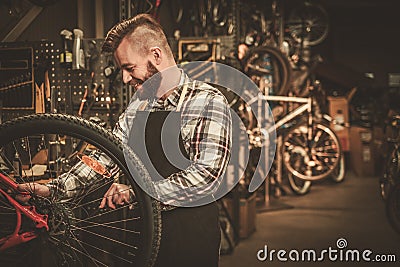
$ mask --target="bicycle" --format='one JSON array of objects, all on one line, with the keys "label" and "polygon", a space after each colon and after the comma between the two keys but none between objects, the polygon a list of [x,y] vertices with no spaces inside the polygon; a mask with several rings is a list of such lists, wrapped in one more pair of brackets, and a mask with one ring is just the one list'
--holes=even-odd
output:
[{"label": "bicycle", "polygon": [[263,12],[242,3],[241,7],[243,14],[242,26],[245,30],[244,44],[247,50],[243,58],[240,58],[243,72],[247,74],[260,88],[266,86],[267,94],[282,95],[287,95],[290,87],[291,73],[291,66],[287,56],[282,52],[283,24],[283,18],[280,13],[280,6],[276,1],[272,1],[272,17],[270,22],[267,21]]},{"label": "bicycle", "polygon": [[[343,154],[337,136],[330,128],[329,124],[339,124],[328,115],[323,113],[320,98],[324,97],[322,89],[316,80],[308,89],[310,93],[308,97],[298,97],[263,95],[268,92],[265,88],[259,87],[258,96],[253,96],[252,100],[245,102],[238,96],[231,92],[223,92],[231,106],[241,118],[249,138],[251,152],[249,162],[256,163],[259,156],[256,149],[263,146],[263,142],[269,134],[276,130],[278,135],[286,137],[296,132],[304,138],[303,142],[300,146],[305,152],[307,149],[311,156],[304,156],[303,164],[306,158],[311,158],[317,153],[325,151],[325,148],[320,143],[312,144],[313,138],[320,134],[324,136],[320,138],[327,140],[332,145],[331,154],[321,155],[322,158],[318,166],[309,166],[316,171],[312,173],[306,173],[304,169],[300,172],[296,171],[297,168],[304,168],[300,159],[295,166],[286,159],[285,166],[288,171],[288,177],[291,188],[295,193],[301,195],[307,193],[311,185],[311,181],[318,180],[331,176],[334,181],[341,182],[344,178],[345,170]],[[280,103],[280,105],[273,106],[272,111],[276,120],[274,127],[266,128],[260,124],[263,122],[257,120],[254,112],[258,112],[269,109],[260,104],[262,101]],[[200,67],[192,72],[201,75],[208,71],[212,71],[213,63],[205,63],[198,66]],[[246,168],[245,177],[252,177],[255,169],[250,163]],[[272,165],[270,174],[274,180],[275,173],[281,177],[281,170]],[[303,113],[307,114],[305,120],[298,120]],[[319,151],[313,146],[314,151],[310,150],[312,145],[319,146]],[[291,158],[292,154],[287,151],[286,158]],[[284,104],[291,106],[284,111]],[[258,119],[265,120],[261,114],[259,114]],[[302,151],[298,150],[293,156],[298,154]],[[285,114],[282,118],[278,113]],[[280,186],[279,180],[275,183]],[[293,108],[296,104],[301,106]],[[287,139],[282,142],[287,144]],[[309,160],[309,164],[315,161]],[[249,180],[244,183],[249,184]],[[341,126],[347,126],[342,123]]]},{"label": "bicycle", "polygon": [[300,97],[306,97],[308,93],[308,88],[310,81],[310,76],[317,65],[321,61],[321,57],[317,55],[311,58],[311,54],[310,47],[320,43],[325,39],[328,33],[329,26],[327,13],[321,5],[311,3],[310,1],[305,1],[291,9],[288,21],[284,21],[284,12],[285,7],[281,1],[273,0],[271,6],[271,13],[268,21],[262,12],[255,13],[250,9],[252,16],[246,16],[246,23],[251,22],[248,27],[245,39],[246,46],[251,47],[246,54],[242,61],[243,68],[244,72],[253,79],[255,83],[262,87],[267,84],[268,94],[281,95],[292,95]]},{"label": "bicycle", "polygon": [[[295,104],[299,104],[296,108],[287,112],[283,115],[278,115],[274,125],[264,128],[259,124],[248,134],[253,135],[262,135],[258,138],[249,138],[253,140],[265,140],[268,135],[274,131],[283,137],[281,150],[276,150],[282,154],[282,160],[289,179],[292,190],[298,194],[304,194],[308,192],[311,182],[323,179],[334,173],[335,171],[340,170],[341,175],[340,179],[344,178],[344,163],[342,150],[338,138],[332,129],[325,123],[318,122],[315,112],[315,96],[303,97],[277,96],[265,95],[260,94],[258,99],[275,102]],[[295,120],[305,113],[305,119]],[[331,118],[326,114],[322,115],[325,119]],[[249,101],[248,105],[253,104]],[[260,142],[259,146],[263,145]]]},{"label": "bicycle", "polygon": [[400,166],[399,162],[400,158],[400,138],[399,132],[400,124],[400,115],[394,115],[388,123],[393,131],[392,136],[387,139],[387,143],[391,145],[386,162],[384,169],[383,175],[380,180],[381,195],[385,203],[385,208],[387,217],[390,224],[394,230],[400,233]]},{"label": "bicycle", "polygon": [[329,18],[328,14],[326,10],[321,4],[316,1],[305,0],[298,4],[291,10],[286,23],[288,26],[288,31],[293,38],[295,40],[299,43],[304,43],[301,45],[310,46],[314,46],[319,44],[324,41],[327,37],[329,30]]},{"label": "bicycle", "polygon": [[[129,171],[120,141],[107,130],[87,120],[69,115],[55,114],[41,114],[22,117],[0,124],[0,266],[30,265],[28,266],[152,266],[156,258],[160,241],[161,229],[160,205],[142,191],[134,180],[138,177],[149,179],[147,171],[133,153]],[[47,183],[61,176],[65,178],[62,182],[67,183],[73,172],[80,164],[88,165],[91,172],[96,173],[96,179],[91,180],[87,191],[61,194],[59,190],[53,190],[50,197],[43,197],[34,193],[35,183]],[[125,185],[125,190],[129,190],[129,200],[126,204],[116,205],[115,209],[107,207],[100,209],[99,205],[111,183],[119,183]],[[22,183],[31,185],[30,190],[21,192],[17,186]],[[29,201],[24,203],[17,199],[17,195],[30,196]]]},{"label": "bicycle", "polygon": [[[387,122],[385,126],[385,131],[388,136],[386,139],[387,148],[387,152],[383,173],[379,180],[381,196],[384,201],[386,201],[389,193],[394,185],[400,173],[400,167],[399,163],[400,157],[399,132],[400,120],[400,115],[393,115]],[[390,129],[391,133],[387,133]]]}]

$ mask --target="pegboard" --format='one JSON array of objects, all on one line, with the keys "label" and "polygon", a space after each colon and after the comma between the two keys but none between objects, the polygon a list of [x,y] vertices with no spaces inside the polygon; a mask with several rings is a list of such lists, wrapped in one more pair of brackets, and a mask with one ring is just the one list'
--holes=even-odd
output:
[{"label": "pegboard", "polygon": [[[17,76],[0,75],[0,86],[3,90],[3,94],[0,93],[0,107],[1,113],[0,120],[5,121],[16,117],[38,112],[62,113],[80,116],[85,118],[98,117],[110,127],[114,125],[118,117],[129,102],[128,86],[123,86],[120,75],[115,75],[110,78],[105,77],[103,70],[114,62],[112,54],[104,54],[100,53],[104,39],[84,39],[84,44],[86,60],[86,69],[76,70],[66,68],[60,64],[61,42],[57,43],[48,41],[0,43],[0,49],[16,49],[23,48],[31,51],[30,69],[21,77],[20,73],[14,74]],[[35,97],[42,85],[46,95],[44,99],[44,105],[42,111]],[[15,103],[10,103],[9,97],[4,95],[4,91],[11,94],[15,88],[23,88],[15,98]],[[49,78],[47,84],[45,74]],[[48,84],[50,90],[45,91]]]},{"label": "pegboard", "polygon": [[1,120],[4,121],[20,116],[30,114],[36,112],[37,104],[36,98],[37,88],[43,84],[45,79],[45,70],[48,70],[48,76],[55,70],[53,66],[56,55],[55,43],[46,41],[36,41],[34,42],[8,42],[0,43],[0,51],[4,52],[0,58],[0,84]]},{"label": "pegboard", "polygon": [[74,70],[70,68],[66,68],[60,64],[60,48],[56,49],[55,63],[53,69],[50,81],[54,99],[52,111],[54,112],[70,114],[85,117],[83,118],[97,117],[106,122],[109,127],[113,127],[124,106],[122,90],[124,86],[118,76],[110,78],[105,77],[104,70],[107,66],[113,65],[113,58],[111,54],[104,54],[100,52],[104,39],[84,39],[85,59],[85,69]]}]

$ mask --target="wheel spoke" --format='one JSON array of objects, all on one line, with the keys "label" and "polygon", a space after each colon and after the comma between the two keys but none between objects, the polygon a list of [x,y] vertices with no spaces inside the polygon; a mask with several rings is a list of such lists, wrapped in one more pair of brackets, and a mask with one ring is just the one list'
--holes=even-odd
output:
[{"label": "wheel spoke", "polygon": [[113,226],[109,225],[123,222],[136,221],[140,219],[140,217],[134,217],[136,218],[123,219],[109,222],[103,223],[99,223],[91,221],[86,219],[84,220],[76,218],[73,220],[79,223],[85,222],[84,223],[92,224],[89,226],[81,226],[80,229],[86,229],[99,226],[102,227],[109,228],[125,232],[137,234],[140,234],[140,232],[127,229]]},{"label": "wheel spoke", "polygon": [[88,230],[84,228],[73,225],[74,226],[70,226],[75,230],[77,230],[82,231],[95,236],[102,238],[106,240],[111,241],[124,246],[137,250],[139,248],[136,246],[134,246],[124,242],[118,240],[114,238],[108,237],[104,235],[91,231]]},{"label": "wheel spoke", "polygon": [[314,129],[314,133],[311,142],[307,142],[307,132],[305,126],[301,125],[291,130],[285,138],[283,147],[284,151],[285,159],[284,163],[288,170],[293,175],[305,180],[316,180],[321,179],[327,176],[336,168],[340,154],[338,140],[332,131],[328,127],[317,124]]},{"label": "wheel spoke", "polygon": [[[105,264],[96,259],[87,252],[83,252],[82,250],[86,251],[82,244],[83,242],[77,238],[75,237],[72,239],[77,242],[80,246],[81,250],[72,245],[68,242],[69,243],[61,243],[65,246],[66,246],[81,255],[88,258],[89,259],[97,266],[100,266],[96,263],[99,263],[101,267],[102,266],[107,266],[107,264]],[[52,238],[58,242],[60,242],[61,241],[56,239],[56,238]],[[74,257],[74,259],[79,259],[79,255],[78,257]],[[83,266],[83,263],[82,264]]]},{"label": "wheel spoke", "polygon": [[[3,174],[19,183],[31,183],[26,189],[31,196],[27,205],[32,206],[37,214],[45,216],[49,227],[49,231],[36,231],[35,225],[27,216],[23,216],[20,234],[35,231],[39,238],[11,248],[0,254],[0,265],[15,266],[37,254],[29,264],[39,265],[44,252],[51,250],[54,258],[49,258],[56,266],[114,266],[117,262],[126,265],[149,266],[154,260],[160,241],[160,211],[157,204],[134,183],[134,178],[139,175],[150,182],[151,180],[140,161],[136,161],[128,169],[120,141],[107,130],[81,118],[62,114],[35,114],[0,124],[0,162]],[[16,226],[16,210],[0,193],[0,238],[7,237],[13,232]],[[121,190],[106,196],[114,200],[116,194],[126,195],[126,200],[114,209],[107,207],[103,209],[98,208],[100,204],[113,182],[122,185]],[[80,159],[79,155],[89,156],[103,165],[108,175],[102,175],[96,167],[85,163]],[[21,178],[16,179],[13,163],[17,151],[24,171]],[[49,183],[50,197],[41,196],[40,186],[35,188],[36,184],[46,184]],[[38,164],[43,165],[44,172],[39,173],[33,168]],[[2,190],[9,192],[8,184],[0,182]],[[15,198],[17,192],[11,191],[10,196]]]}]

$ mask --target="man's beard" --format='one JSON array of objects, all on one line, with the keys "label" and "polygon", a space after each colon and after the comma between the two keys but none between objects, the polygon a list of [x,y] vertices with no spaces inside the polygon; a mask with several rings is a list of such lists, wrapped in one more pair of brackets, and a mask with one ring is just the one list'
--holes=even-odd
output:
[{"label": "man's beard", "polygon": [[161,80],[161,75],[154,75],[158,73],[160,73],[159,72],[155,66],[149,61],[148,60],[147,67],[147,71],[145,77],[143,81],[139,81],[137,82],[143,86],[139,89],[141,90],[136,90],[136,94],[138,94],[138,98],[142,100],[154,98],[159,88]]}]

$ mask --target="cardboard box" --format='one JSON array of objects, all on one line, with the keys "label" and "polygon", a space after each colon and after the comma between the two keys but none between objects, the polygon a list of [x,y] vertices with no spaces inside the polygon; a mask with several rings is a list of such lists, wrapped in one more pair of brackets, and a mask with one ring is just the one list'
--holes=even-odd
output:
[{"label": "cardboard box", "polygon": [[[344,123],[349,124],[349,113],[348,102],[345,97],[328,97],[329,105],[329,114],[332,118],[340,123]],[[335,124],[331,123],[331,127],[334,131],[338,137],[343,150],[344,151],[350,151],[349,144],[349,129],[340,125]]]},{"label": "cardboard box", "polygon": [[351,168],[357,176],[371,176],[375,175],[374,147],[373,142],[373,134],[372,129],[356,126],[350,126],[350,158]]},{"label": "cardboard box", "polygon": [[[246,238],[250,236],[256,229],[255,225],[256,215],[256,194],[252,194],[249,198],[241,198],[239,206],[240,206],[239,215],[239,238]],[[230,216],[232,219],[233,213],[233,207],[231,198],[224,198],[223,200]]]},{"label": "cardboard box", "polygon": [[[335,120],[340,123],[345,123],[343,124],[349,125],[349,103],[356,92],[357,88],[353,88],[346,96],[336,97],[328,97],[329,105],[329,115]],[[349,138],[349,128],[339,125],[332,123],[330,127],[334,130],[338,137],[343,151],[347,152],[350,151]]]}]

